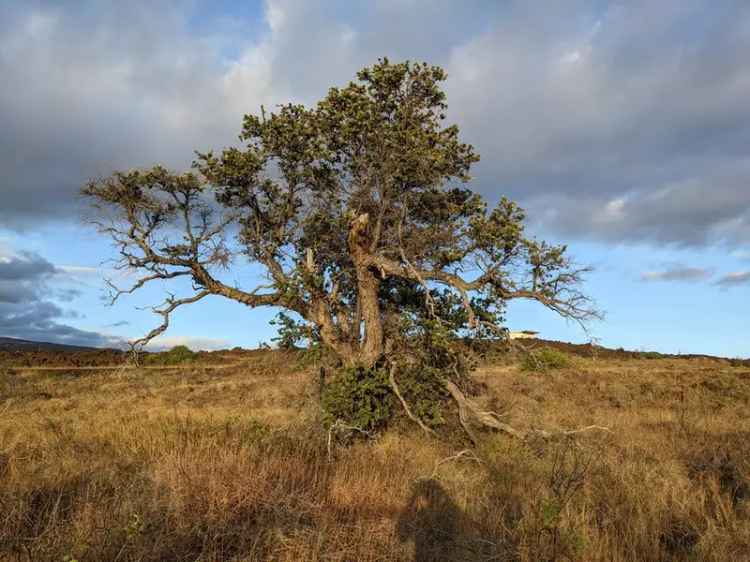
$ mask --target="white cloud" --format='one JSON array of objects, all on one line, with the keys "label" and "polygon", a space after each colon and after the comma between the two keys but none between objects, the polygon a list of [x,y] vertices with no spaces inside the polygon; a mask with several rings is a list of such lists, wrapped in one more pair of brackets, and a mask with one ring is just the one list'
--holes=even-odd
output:
[{"label": "white cloud", "polygon": [[56,269],[66,274],[75,276],[84,275],[101,275],[103,269],[92,267],[86,266],[64,265],[57,265]]},{"label": "white cloud", "polygon": [[281,3],[270,0],[266,0],[266,19],[272,31],[278,33],[282,30],[287,19],[285,10]]},{"label": "white cloud", "polygon": [[565,53],[560,59],[563,64],[572,64],[576,63],[580,61],[582,57],[580,50],[575,50]]},{"label": "white cloud", "polygon": [[32,12],[27,21],[26,28],[28,35],[35,39],[42,39],[50,35],[59,20],[55,13]]},{"label": "white cloud", "polygon": [[622,196],[617,198],[613,199],[606,204],[604,208],[604,212],[601,220],[608,221],[622,219],[624,210],[626,203],[626,199]]},{"label": "white cloud", "polygon": [[737,271],[726,274],[717,281],[717,285],[725,288],[742,285],[750,285],[750,271]]},{"label": "white cloud", "polygon": [[231,344],[228,340],[201,337],[183,336],[164,336],[156,338],[149,343],[146,348],[150,351],[162,351],[167,350],[179,345],[184,345],[194,351],[204,350],[209,351],[231,348]]}]

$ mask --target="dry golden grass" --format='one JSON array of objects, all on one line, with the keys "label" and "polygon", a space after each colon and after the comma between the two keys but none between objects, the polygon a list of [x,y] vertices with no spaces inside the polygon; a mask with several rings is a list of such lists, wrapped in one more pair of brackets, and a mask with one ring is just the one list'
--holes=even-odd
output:
[{"label": "dry golden grass", "polygon": [[277,560],[281,561],[470,560],[526,560],[636,561],[653,560],[750,560],[750,368],[710,359],[575,359],[569,368],[542,373],[525,373],[513,362],[482,367],[477,377],[487,384],[488,403],[520,427],[568,428],[591,424],[609,426],[612,432],[589,432],[571,440],[522,444],[501,435],[488,435],[480,447],[445,461],[466,447],[466,443],[429,440],[406,424],[374,441],[334,448],[329,459],[325,434],[316,423],[313,371],[296,367],[294,357],[272,352],[234,357],[223,369],[207,369],[200,366],[148,371],[49,371],[0,368],[0,560],[157,561]]}]

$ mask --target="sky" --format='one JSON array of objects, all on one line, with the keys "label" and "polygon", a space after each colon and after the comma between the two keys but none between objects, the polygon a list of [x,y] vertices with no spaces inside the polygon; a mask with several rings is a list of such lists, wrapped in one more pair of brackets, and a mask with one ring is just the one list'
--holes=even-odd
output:
[{"label": "sky", "polygon": [[[0,1],[0,314],[0,336],[103,346],[143,335],[160,321],[143,307],[160,303],[170,286],[154,286],[108,307],[103,279],[112,275],[113,248],[82,220],[86,212],[78,193],[83,182],[125,169],[162,163],[177,171],[188,168],[196,151],[235,145],[244,114],[287,102],[315,104],[332,85],[346,85],[358,70],[384,56],[440,64],[447,72],[448,116],[482,157],[471,185],[493,203],[505,194],[526,208],[532,234],[567,246],[577,262],[595,267],[584,286],[607,316],[584,331],[529,302],[509,305],[508,328],[537,330],[546,338],[673,353],[705,353],[736,357],[750,357],[750,63],[750,3],[744,1],[640,0],[627,1],[269,0],[265,2],[203,1]],[[185,344],[197,349],[258,345],[271,339],[273,310],[252,310],[216,297],[178,310],[158,346]],[[235,282],[252,287],[258,271],[242,266],[232,273]]]}]

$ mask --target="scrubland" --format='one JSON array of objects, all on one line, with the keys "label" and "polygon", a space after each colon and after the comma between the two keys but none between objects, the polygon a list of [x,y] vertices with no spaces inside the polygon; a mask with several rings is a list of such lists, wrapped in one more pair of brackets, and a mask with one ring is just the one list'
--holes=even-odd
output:
[{"label": "scrubland", "polygon": [[750,367],[740,362],[705,358],[574,357],[555,369],[535,370],[518,357],[499,357],[481,366],[475,376],[485,384],[485,403],[515,426],[557,429],[596,425],[609,427],[547,441],[521,443],[504,435],[483,434],[477,446],[451,431],[438,440],[427,437],[406,420],[374,440],[350,439],[324,431],[319,422],[316,367],[302,365],[295,354],[263,351],[201,355],[195,363],[163,368],[80,370],[0,366],[0,561],[195,561],[556,560],[605,561],[750,560]]}]

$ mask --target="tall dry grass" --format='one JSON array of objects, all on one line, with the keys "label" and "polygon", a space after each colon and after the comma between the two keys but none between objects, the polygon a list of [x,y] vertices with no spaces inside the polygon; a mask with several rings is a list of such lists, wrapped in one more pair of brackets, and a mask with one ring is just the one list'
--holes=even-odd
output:
[{"label": "tall dry grass", "polygon": [[139,372],[0,370],[0,560],[100,561],[325,560],[578,560],[585,561],[750,560],[750,368],[704,359],[612,360],[577,359],[565,370],[525,373],[514,363],[484,366],[477,375],[487,386],[488,406],[505,413],[513,425],[563,428],[594,424],[610,426],[611,432],[589,433],[570,439],[523,444],[496,434],[466,452],[466,442],[429,440],[406,424],[376,440],[328,450],[326,434],[316,422],[313,374],[295,367],[293,358],[274,352],[246,357],[245,364],[210,370],[199,366]]}]

